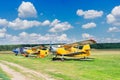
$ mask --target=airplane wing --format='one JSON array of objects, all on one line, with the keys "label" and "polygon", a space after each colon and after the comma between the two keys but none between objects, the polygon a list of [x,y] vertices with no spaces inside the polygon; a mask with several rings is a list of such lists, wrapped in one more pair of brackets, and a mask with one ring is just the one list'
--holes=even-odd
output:
[{"label": "airplane wing", "polygon": [[86,45],[84,44],[92,44],[96,43],[96,41],[91,39],[89,40],[81,41],[69,44],[64,44],[63,47],[67,49],[73,47]]},{"label": "airplane wing", "polygon": [[82,54],[86,54],[83,52],[73,52],[75,53],[63,54],[59,56],[72,56]]}]

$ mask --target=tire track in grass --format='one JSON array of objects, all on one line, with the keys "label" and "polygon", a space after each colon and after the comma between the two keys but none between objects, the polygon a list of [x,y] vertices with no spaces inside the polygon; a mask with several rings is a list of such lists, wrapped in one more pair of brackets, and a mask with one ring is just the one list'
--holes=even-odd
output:
[{"label": "tire track in grass", "polygon": [[[39,72],[26,68],[17,64],[5,61],[0,61],[3,63],[7,65],[13,66],[14,67],[19,68],[19,69],[22,73],[26,73],[25,74],[30,76],[30,75],[43,80],[56,80],[52,78],[45,74],[43,74]],[[34,80],[32,79],[26,79],[29,80]],[[21,79],[19,80],[23,80],[25,79]],[[17,78],[16,80],[18,80]],[[14,75],[14,74],[13,73],[13,75]],[[27,75],[27,77],[28,77],[28,76]],[[25,77],[24,76],[24,78],[25,78]],[[30,77],[29,76],[29,78],[30,78]]]},{"label": "tire track in grass", "polygon": [[14,70],[8,67],[8,66],[1,63],[0,62],[0,67],[1,67],[3,71],[10,75],[12,77],[11,80],[27,80],[29,78],[27,78],[23,75],[21,73],[17,72]]}]

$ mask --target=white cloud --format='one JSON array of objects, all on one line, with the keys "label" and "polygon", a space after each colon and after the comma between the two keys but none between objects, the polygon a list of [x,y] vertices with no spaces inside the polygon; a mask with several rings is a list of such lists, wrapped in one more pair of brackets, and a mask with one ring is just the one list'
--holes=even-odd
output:
[{"label": "white cloud", "polygon": [[101,17],[103,15],[103,11],[92,10],[84,11],[80,9],[78,9],[76,13],[78,16],[84,16],[85,19],[93,19],[99,17]]},{"label": "white cloud", "polygon": [[33,20],[34,21],[22,20],[18,18],[13,21],[8,23],[10,24],[8,26],[16,30],[23,29],[32,28],[30,27],[39,26],[41,25],[41,22]]},{"label": "white cloud", "polygon": [[120,6],[117,6],[113,8],[112,13],[114,16],[119,16],[120,18],[120,13],[119,9],[120,11]]},{"label": "white cloud", "polygon": [[19,5],[18,12],[18,16],[21,18],[26,18],[33,17],[37,17],[37,12],[34,6],[31,2],[24,2],[24,0],[20,6]]},{"label": "white cloud", "polygon": [[51,30],[50,28],[49,32],[60,32],[68,30],[73,27],[72,26],[72,25],[67,22],[61,22],[57,19],[53,20],[53,22],[51,22],[48,20],[46,20],[42,22],[35,20],[24,20],[26,19],[23,20],[19,18],[16,18],[16,19],[12,21],[8,21],[5,19],[0,19],[0,26],[4,26],[2,27],[6,26],[15,30],[22,30],[34,27],[43,26],[50,26]]},{"label": "white cloud", "polygon": [[0,19],[0,27],[7,27],[8,25],[8,21],[5,19]]},{"label": "white cloud", "polygon": [[28,35],[28,33],[24,32],[23,32],[18,35],[21,37],[27,37]]},{"label": "white cloud", "polygon": [[49,26],[50,25],[50,21],[48,20],[46,20],[42,22],[34,20],[28,21],[30,20],[23,20],[19,18],[16,18],[16,19],[12,21],[8,21],[5,19],[0,19],[0,27],[9,27],[15,29],[15,30],[26,29],[33,27],[40,26],[47,26],[48,25]]},{"label": "white cloud", "polygon": [[82,28],[87,29],[96,27],[96,24],[92,22],[90,23],[89,23],[82,25]]},{"label": "white cloud", "polygon": [[8,44],[22,44],[18,36],[15,36],[7,34],[6,36],[6,40],[5,38],[6,41],[5,41],[7,45]]},{"label": "white cloud", "polygon": [[69,40],[66,34],[62,34],[62,35],[57,37],[59,41],[69,41]]},{"label": "white cloud", "polygon": [[62,35],[54,34],[47,34],[45,35],[40,37],[40,40],[49,42],[52,41],[53,43],[60,42],[68,42],[70,40],[67,35],[68,34],[60,34]]},{"label": "white cloud", "polygon": [[57,19],[55,19],[55,21],[54,19],[52,23],[51,21],[51,26],[54,26],[58,24],[59,23],[61,22]]},{"label": "white cloud", "polygon": [[107,15],[107,23],[117,26],[120,26],[120,6],[117,6],[113,8],[110,14]]},{"label": "white cloud", "polygon": [[0,38],[4,38],[6,34],[6,29],[4,28],[2,29],[0,29]]},{"label": "white cloud", "polygon": [[81,16],[85,14],[85,12],[83,10],[79,9],[78,9],[76,13],[78,16]]},{"label": "white cloud", "polygon": [[51,26],[53,27],[48,31],[51,32],[60,32],[65,31],[73,27],[72,26],[72,25],[67,22],[61,22],[57,19],[56,19],[51,23],[50,27]]},{"label": "white cloud", "polygon": [[94,37],[94,36],[87,33],[83,33],[82,36],[83,39],[90,39]]},{"label": "white cloud", "polygon": [[108,32],[120,32],[120,29],[116,27],[110,27],[108,30]]},{"label": "white cloud", "polygon": [[110,14],[108,15],[107,16],[107,23],[112,23],[116,21],[115,17],[111,14]]},{"label": "white cloud", "polygon": [[[72,40],[68,38],[67,34],[47,34],[43,35],[35,33],[30,33],[30,34],[26,32],[23,32],[19,33],[19,34],[15,36],[10,34],[6,34],[6,38],[5,36],[4,38],[0,36],[0,41],[4,40],[3,42],[5,43],[1,43],[1,41],[0,44],[45,44],[43,43],[48,44],[52,41],[52,43],[60,43],[65,42],[63,43],[68,42]],[[1,34],[1,29],[0,32]]]},{"label": "white cloud", "polygon": [[26,29],[33,27],[42,26],[50,26],[51,24],[49,20],[46,20],[42,22],[34,20],[29,21],[31,20],[23,20],[19,18],[16,18],[16,19],[12,21],[8,21],[5,19],[0,19],[0,27],[4,28],[7,27],[15,29],[15,30]]},{"label": "white cloud", "polygon": [[45,26],[50,25],[50,21],[48,20],[46,20],[40,25]]},{"label": "white cloud", "polygon": [[29,34],[25,32],[21,32],[23,33],[20,33],[18,37],[20,42],[23,43],[29,43],[27,44],[32,43],[32,44],[35,43],[39,43],[39,41],[42,42],[39,40],[39,36],[40,37],[42,36],[39,34],[33,33]]},{"label": "white cloud", "polygon": [[100,43],[117,43],[118,42],[119,43],[120,42],[120,38],[112,38],[109,37],[105,38],[99,38],[97,41]]}]

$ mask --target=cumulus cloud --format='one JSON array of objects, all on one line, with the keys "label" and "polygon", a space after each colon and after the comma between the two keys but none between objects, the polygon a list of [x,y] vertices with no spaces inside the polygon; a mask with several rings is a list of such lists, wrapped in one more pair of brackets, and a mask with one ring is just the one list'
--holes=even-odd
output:
[{"label": "cumulus cloud", "polygon": [[28,36],[28,34],[29,33],[23,32],[19,34],[20,37],[24,37],[23,38]]},{"label": "cumulus cloud", "polygon": [[72,25],[67,22],[61,22],[57,19],[55,19],[54,21],[53,19],[53,23],[52,21],[50,26],[53,27],[48,31],[51,32],[60,32],[68,30],[73,27],[72,26]]},{"label": "cumulus cloud", "polygon": [[42,22],[35,20],[24,20],[26,19],[23,20],[19,18],[16,18],[16,19],[12,21],[8,21],[5,19],[0,19],[0,27],[4,27],[2,28],[8,27],[16,30],[20,30],[27,29],[32,27],[43,26],[50,26],[51,24],[52,23],[48,20],[46,20]]},{"label": "cumulus cloud", "polygon": [[89,23],[82,25],[82,28],[87,29],[96,27],[96,24],[92,22],[90,23]]},{"label": "cumulus cloud", "polygon": [[37,17],[37,12],[34,6],[31,2],[25,2],[23,1],[19,7],[18,10],[18,16],[21,18],[26,18],[33,17]]},{"label": "cumulus cloud", "polygon": [[120,6],[117,6],[113,8],[110,14],[107,15],[107,23],[117,26],[120,26]]},{"label": "cumulus cloud", "polygon": [[0,38],[4,38],[6,34],[6,29],[4,28],[2,29],[0,29]]},{"label": "cumulus cloud", "polygon": [[101,43],[117,43],[118,42],[119,43],[120,42],[120,38],[114,38],[109,37],[105,38],[98,38],[97,41]]},{"label": "cumulus cloud", "polygon": [[7,27],[8,23],[9,22],[5,19],[0,19],[0,27]]},{"label": "cumulus cloud", "polygon": [[103,11],[92,10],[84,11],[80,9],[78,9],[76,13],[78,16],[84,16],[85,19],[93,19],[99,17],[101,17],[103,15]]},{"label": "cumulus cloud", "polygon": [[7,19],[1,19],[0,17],[0,27],[2,27],[2,29],[0,29],[0,44],[26,44],[33,43],[37,44],[38,42],[38,44],[43,43],[50,43],[50,41],[59,42],[67,42],[73,40],[68,38],[67,34],[47,34],[43,35],[35,33],[32,33],[22,32],[18,34],[12,35],[14,34],[8,34],[6,29],[4,28],[8,27],[8,29],[11,28],[15,30],[13,31],[18,30],[23,30],[28,29],[33,27],[44,26],[49,26],[50,29],[49,32],[60,32],[68,30],[73,27],[72,26],[70,23],[66,22],[61,22],[60,20],[56,19],[51,22],[48,20],[46,20],[42,22],[35,20],[28,20],[24,18],[36,17],[37,16],[37,12],[34,6],[31,2],[24,2],[24,0],[20,6],[19,5],[18,12],[18,18],[15,19],[11,21],[5,20]]},{"label": "cumulus cloud", "polygon": [[90,39],[94,37],[94,36],[87,33],[83,33],[82,36],[83,39]]},{"label": "cumulus cloud", "polygon": [[50,25],[50,21],[49,20],[45,20],[41,25],[43,26]]},{"label": "cumulus cloud", "polygon": [[5,43],[1,43],[0,41],[0,44],[9,44],[7,43],[12,44],[43,44],[44,43],[49,44],[52,40],[52,43],[58,43],[65,42],[63,43],[68,42],[72,39],[70,39],[68,38],[67,34],[47,34],[43,35],[35,33],[32,33],[22,32],[17,35],[13,35],[9,34],[6,33],[6,36],[3,40],[1,34],[1,33],[5,31],[4,30],[0,30],[0,39],[1,41],[4,40],[3,42]]},{"label": "cumulus cloud", "polygon": [[110,27],[108,30],[108,32],[120,32],[120,29],[117,27]]},{"label": "cumulus cloud", "polygon": [[10,24],[8,26],[16,30],[23,29],[32,28],[30,27],[39,26],[41,25],[41,22],[35,20],[31,21],[26,20],[22,20],[18,18],[13,21],[8,23]]},{"label": "cumulus cloud", "polygon": [[68,39],[66,34],[63,34],[57,38],[59,39],[57,40],[62,41],[68,41],[70,39]]},{"label": "cumulus cloud", "polygon": [[112,23],[116,21],[115,17],[111,14],[110,14],[108,15],[107,16],[107,23]]},{"label": "cumulus cloud", "polygon": [[16,30],[23,30],[28,29],[33,27],[42,26],[50,26],[50,28],[49,32],[60,32],[68,30],[73,27],[72,26],[72,25],[67,22],[61,22],[60,20],[56,19],[51,22],[48,20],[46,20],[42,22],[35,20],[29,20],[17,18],[16,19],[12,21],[8,21],[5,19],[0,19],[0,26],[4,27],[8,27],[13,29]]},{"label": "cumulus cloud", "polygon": [[54,26],[58,24],[59,22],[60,24],[60,20],[56,19],[52,21],[54,22],[51,23],[51,26]]}]

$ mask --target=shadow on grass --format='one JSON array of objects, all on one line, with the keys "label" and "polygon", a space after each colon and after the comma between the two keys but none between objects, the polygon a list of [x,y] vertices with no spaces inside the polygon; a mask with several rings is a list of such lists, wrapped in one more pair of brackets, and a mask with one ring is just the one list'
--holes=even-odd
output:
[{"label": "shadow on grass", "polygon": [[94,61],[95,58],[53,58],[52,61]]}]

